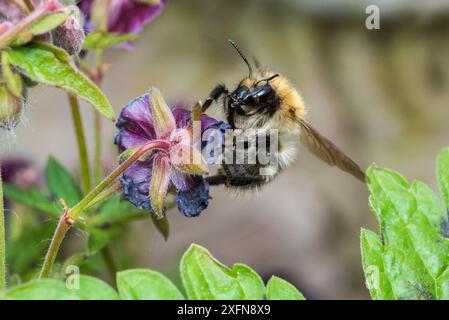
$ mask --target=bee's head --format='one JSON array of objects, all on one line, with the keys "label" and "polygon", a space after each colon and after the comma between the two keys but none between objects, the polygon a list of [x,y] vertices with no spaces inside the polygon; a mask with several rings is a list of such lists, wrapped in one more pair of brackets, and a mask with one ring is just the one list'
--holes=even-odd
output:
[{"label": "bee's head", "polygon": [[272,114],[277,108],[279,104],[275,89],[273,87],[270,81],[280,76],[267,71],[258,70],[255,75],[246,78],[241,81],[238,86],[229,96],[231,106],[236,109],[237,114],[244,116],[250,116],[259,113],[263,113]]},{"label": "bee's head", "polygon": [[237,45],[231,40],[229,40],[230,43],[236,50],[248,67],[249,75],[242,80],[234,91],[228,95],[228,101],[229,105],[233,110],[235,117],[258,117],[258,122],[264,120],[259,116],[263,115],[267,116],[272,115],[278,106],[276,93],[270,82],[272,80],[280,76],[271,72],[259,69],[254,73],[251,65],[246,57]]},{"label": "bee's head", "polygon": [[[238,128],[261,127],[269,123],[275,121],[270,125],[275,125],[281,129],[286,121],[292,118],[293,122],[295,117],[303,116],[305,113],[302,100],[299,94],[290,84],[286,78],[278,74],[265,69],[258,68],[254,73],[251,65],[246,57],[237,45],[232,40],[228,40],[246,64],[248,68],[249,74],[239,84],[235,90],[228,94],[228,105],[231,110],[235,124]],[[289,122],[286,126],[290,126]]]}]

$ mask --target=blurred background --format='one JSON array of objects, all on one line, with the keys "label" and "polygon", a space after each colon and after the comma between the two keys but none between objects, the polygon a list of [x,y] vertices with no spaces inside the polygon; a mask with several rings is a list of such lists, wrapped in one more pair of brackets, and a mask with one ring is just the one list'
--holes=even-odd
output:
[{"label": "blurred background", "polygon": [[[159,87],[169,102],[189,104],[206,97],[215,84],[222,82],[232,89],[246,73],[245,66],[227,43],[228,38],[234,39],[248,55],[255,55],[263,65],[286,75],[304,96],[312,124],[366,168],[372,163],[398,170],[409,179],[421,179],[436,190],[435,159],[438,151],[449,144],[449,5],[448,1],[376,0],[363,1],[339,0],[248,0],[244,1],[228,0],[171,0],[161,15],[147,27],[131,51],[120,49],[107,50],[106,60],[111,66],[105,78],[103,88],[117,112],[131,99],[146,92],[149,86]],[[176,276],[180,255],[193,242],[203,245],[219,260],[229,265],[238,262],[246,263],[266,277],[276,274],[292,282],[310,299],[369,299],[363,278],[359,245],[359,234],[362,227],[378,231],[376,222],[368,206],[366,187],[348,175],[326,165],[304,151],[295,164],[257,194],[238,198],[223,188],[213,188],[209,208],[198,218],[184,218],[175,209],[168,212],[171,234],[167,242],[157,233],[150,219],[134,222],[114,250],[119,255],[126,251],[127,258],[122,267],[149,267]],[[53,155],[74,172],[78,171],[78,154],[66,95],[57,89],[31,89],[26,123],[19,126],[14,134],[1,133],[1,156],[19,155],[29,159],[38,171],[42,169],[49,155]],[[116,131],[113,123],[103,122],[105,166],[111,169],[118,157],[112,141]],[[380,30],[368,30],[364,24],[368,16],[364,9],[372,3],[380,8]],[[67,255],[83,248],[85,239],[81,232],[73,232],[63,249]],[[90,106],[83,104],[83,115],[91,151],[93,146],[93,119]],[[218,105],[210,114],[220,117]]]}]

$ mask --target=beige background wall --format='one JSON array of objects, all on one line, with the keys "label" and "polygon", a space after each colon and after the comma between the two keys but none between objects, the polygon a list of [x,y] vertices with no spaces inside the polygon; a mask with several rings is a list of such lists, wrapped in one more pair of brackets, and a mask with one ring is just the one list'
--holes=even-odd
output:
[{"label": "beige background wall", "polygon": [[[159,87],[169,101],[192,101],[205,98],[215,83],[224,82],[232,88],[245,73],[245,67],[226,43],[227,38],[235,39],[247,53],[256,55],[263,64],[287,75],[303,94],[308,107],[311,122],[366,167],[373,162],[401,171],[408,179],[419,178],[435,188],[434,163],[437,152],[449,143],[449,31],[446,3],[440,1],[407,1],[413,9],[403,9],[404,1],[381,1],[381,31],[367,31],[364,26],[364,6],[351,7],[348,1],[332,1],[341,10],[334,10],[328,1],[188,1],[172,0],[162,15],[151,24],[136,43],[134,51],[110,50],[105,59],[112,64],[104,83],[104,90],[112,102],[117,113],[128,100],[143,93],[150,85]],[[172,231],[169,241],[165,242],[155,233],[149,220],[133,224],[134,231],[128,237],[127,244],[138,266],[148,266],[163,271],[175,269],[181,252],[192,242],[204,245],[219,259],[227,264],[245,262],[264,275],[278,274],[293,282],[310,298],[368,298],[368,293],[364,286],[360,261],[359,232],[361,227],[377,230],[375,221],[368,208],[366,187],[349,176],[329,168],[304,151],[295,165],[256,195],[238,200],[222,188],[213,189],[211,205],[199,219],[182,218],[175,210],[169,213]],[[77,151],[66,97],[58,89],[31,90],[26,123],[20,126],[13,137],[1,137],[1,155],[17,153],[33,158],[40,167],[50,153],[70,168],[77,171]],[[115,161],[116,151],[112,144],[115,129],[112,123],[104,123],[104,148],[110,166]],[[92,119],[89,105],[83,105],[83,115],[89,136],[92,142]]]}]

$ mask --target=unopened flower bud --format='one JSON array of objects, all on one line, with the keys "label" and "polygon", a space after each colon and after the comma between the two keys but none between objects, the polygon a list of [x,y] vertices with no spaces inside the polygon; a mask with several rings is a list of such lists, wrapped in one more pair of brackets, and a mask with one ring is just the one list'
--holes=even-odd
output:
[{"label": "unopened flower bud", "polygon": [[24,105],[23,98],[16,96],[10,92],[5,84],[1,82],[0,87],[0,127],[8,130],[12,130],[20,121],[21,117],[23,113]]},{"label": "unopened flower bud", "polygon": [[[8,21],[5,21],[0,23],[0,35],[4,34],[5,33],[11,29],[12,25],[12,23]],[[1,21],[1,17],[0,19]]]},{"label": "unopened flower bud", "polygon": [[47,10],[51,12],[51,11],[55,11],[62,7],[62,4],[57,0],[43,0],[42,4],[44,5]]},{"label": "unopened flower bud", "polygon": [[61,25],[56,28],[52,33],[53,37],[53,43],[57,46],[64,49],[71,55],[78,54],[81,50],[84,42],[85,36],[84,31],[79,20],[73,15],[68,17],[66,21]]}]

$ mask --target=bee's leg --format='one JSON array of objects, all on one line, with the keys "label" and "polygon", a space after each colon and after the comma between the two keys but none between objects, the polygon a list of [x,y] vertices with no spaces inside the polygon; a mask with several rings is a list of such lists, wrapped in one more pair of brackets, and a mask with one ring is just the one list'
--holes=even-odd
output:
[{"label": "bee's leg", "polygon": [[205,179],[210,185],[214,186],[218,185],[222,185],[238,187],[238,186],[245,187],[253,185],[258,185],[262,184],[267,181],[263,177],[259,176],[241,176],[243,177],[235,176],[229,177],[225,175],[218,174],[213,176],[206,177]]},{"label": "bee's leg", "polygon": [[213,176],[205,177],[205,179],[209,184],[214,186],[215,185],[219,185],[226,184],[228,180],[226,175],[223,175],[219,174]]},{"label": "bee's leg", "polygon": [[227,117],[227,121],[229,125],[233,128],[235,128],[235,124],[234,122],[236,109],[232,107],[231,102],[231,101],[227,96],[224,100],[224,106]]},{"label": "bee's leg", "polygon": [[207,110],[210,106],[212,102],[217,100],[222,94],[227,94],[228,92],[227,88],[222,84],[218,85],[213,89],[209,95],[209,96],[205,101],[202,106],[202,110],[203,112]]}]

